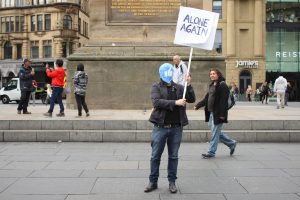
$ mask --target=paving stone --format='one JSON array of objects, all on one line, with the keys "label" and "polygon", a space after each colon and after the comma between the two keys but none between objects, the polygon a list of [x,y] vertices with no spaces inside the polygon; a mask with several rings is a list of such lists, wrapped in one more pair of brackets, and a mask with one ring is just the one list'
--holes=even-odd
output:
[{"label": "paving stone", "polygon": [[272,194],[281,193],[295,193],[299,191],[300,191],[300,187],[295,184],[291,181],[284,177],[237,177],[238,182],[250,193],[274,193]]},{"label": "paving stone", "polygon": [[100,200],[98,199],[105,200],[114,200],[118,199],[127,200],[160,200],[159,194],[147,194],[140,193],[136,194],[110,194],[92,195],[67,195],[69,196],[65,199],[68,200]]},{"label": "paving stone", "polygon": [[278,169],[247,169],[243,168],[241,169],[215,169],[214,171],[218,177],[270,177],[285,176],[284,172]]},{"label": "paving stone", "polygon": [[9,126],[10,120],[0,120],[0,130],[9,130]]},{"label": "paving stone", "polygon": [[150,142],[151,140],[151,135],[152,131],[150,130],[146,130],[142,131],[140,130],[136,132],[136,142]]},{"label": "paving stone", "polygon": [[275,131],[268,131],[256,133],[256,142],[290,142],[290,135],[289,131],[277,131],[273,130]]},{"label": "paving stone", "polygon": [[26,177],[32,173],[32,170],[5,170],[1,169],[0,172],[0,177],[3,178],[11,178]]},{"label": "paving stone", "polygon": [[244,161],[226,160],[225,161],[221,160],[223,161],[218,161],[217,164],[218,167],[224,169],[245,169],[256,168],[254,169],[264,168],[264,165],[257,161]]},{"label": "paving stone", "polygon": [[279,161],[259,161],[267,168],[284,168],[289,169],[296,168],[300,168],[300,161],[283,161],[285,162]]},{"label": "paving stone", "polygon": [[282,169],[282,170],[291,176],[300,176],[300,169]]},{"label": "paving stone", "polygon": [[295,194],[225,194],[226,198],[226,200],[299,200],[300,198],[300,197]]},{"label": "paving stone", "polygon": [[22,155],[18,155],[14,156],[9,156],[11,157],[7,158],[7,161],[24,161],[28,162],[32,161],[37,162],[44,162],[59,161],[63,161],[67,159],[68,157],[69,156],[64,156],[48,155],[47,156],[41,155],[26,155],[20,156]]},{"label": "paving stone", "polygon": [[171,194],[162,194],[160,197],[161,200],[194,200],[226,200],[224,196],[221,194],[175,194],[177,195]]},{"label": "paving stone", "polygon": [[113,169],[138,169],[139,165],[139,162],[137,161],[100,161],[97,166],[96,169],[100,170]]},{"label": "paving stone", "polygon": [[10,125],[9,129],[12,130],[41,130],[42,128],[42,120],[10,120],[9,126]]},{"label": "paving stone", "polygon": [[96,131],[97,130],[103,130],[101,129],[95,129],[95,131],[92,131],[94,130],[89,131],[83,130],[85,131],[70,131],[70,141],[73,142],[102,142],[103,140],[102,131]]},{"label": "paving stone", "polygon": [[134,131],[126,131],[118,130],[120,131],[114,130],[116,131],[111,130],[113,131],[104,131],[103,134],[103,142],[131,142],[135,141],[136,137],[135,137],[136,135]]},{"label": "paving stone", "polygon": [[213,170],[207,169],[180,169],[182,168],[178,169],[177,175],[181,180],[181,178],[190,177],[216,177],[216,176]]},{"label": "paving stone", "polygon": [[97,165],[97,162],[79,162],[71,161],[67,161],[65,162],[52,162],[45,168],[48,169],[61,169],[72,170],[95,169]]},{"label": "paving stone", "polygon": [[236,181],[232,178],[227,178],[221,177],[223,178],[213,177],[196,177],[192,178],[191,177],[179,180],[178,181],[178,185],[180,186],[180,190],[182,194],[194,194],[209,193],[214,194],[233,193],[247,193],[247,191]]},{"label": "paving stone", "polygon": [[95,161],[123,161],[127,160],[127,155],[105,155],[93,154],[90,154],[86,155],[72,155],[68,157],[67,161],[78,161],[82,162]]},{"label": "paving stone", "polygon": [[[100,170],[96,169],[98,170],[84,170],[80,177],[91,177],[110,178],[147,178],[149,175],[150,170],[128,170],[124,169],[112,170]],[[161,174],[162,174],[163,170],[160,170]],[[167,172],[163,173],[166,174],[166,173]]]},{"label": "paving stone", "polygon": [[36,170],[45,168],[49,163],[50,162],[22,162],[18,161],[16,162],[12,162],[4,167],[1,168],[4,169],[17,169],[24,170],[22,169],[27,170]]},{"label": "paving stone", "polygon": [[66,178],[79,177],[83,170],[74,170],[68,169],[70,170],[37,170],[32,173],[29,177],[48,178],[54,178],[52,177],[59,178]]},{"label": "paving stone", "polygon": [[229,123],[225,123],[224,128],[224,130],[252,130],[252,124],[247,120],[229,120]]},{"label": "paving stone", "polygon": [[20,179],[6,190],[5,193],[10,194],[46,194],[89,194],[90,191],[94,184],[95,180],[95,178],[22,178],[24,179]]},{"label": "paving stone", "polygon": [[283,120],[252,120],[250,121],[252,124],[252,129],[255,130],[284,130],[284,125]]},{"label": "paving stone", "polygon": [[200,161],[201,162],[197,161],[179,161],[178,166],[179,169],[189,169],[187,170],[192,169],[216,169],[219,167],[216,164],[216,163],[204,160]]},{"label": "paving stone", "polygon": [[0,195],[0,199],[7,200],[65,200],[67,196],[68,195]]},{"label": "paving stone", "polygon": [[135,120],[106,120],[105,123],[105,130],[137,130],[137,124]]},{"label": "paving stone", "polygon": [[4,191],[4,189],[5,191],[7,187],[14,183],[17,179],[15,178],[0,178],[0,193]]},{"label": "paving stone", "polygon": [[153,128],[153,124],[151,123],[147,120],[138,120],[136,121],[137,125],[137,130],[152,130]]}]

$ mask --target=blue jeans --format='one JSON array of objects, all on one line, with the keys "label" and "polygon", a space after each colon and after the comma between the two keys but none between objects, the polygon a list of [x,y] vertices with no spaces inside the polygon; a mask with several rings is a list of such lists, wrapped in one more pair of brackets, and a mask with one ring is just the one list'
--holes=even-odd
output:
[{"label": "blue jeans", "polygon": [[57,101],[60,107],[60,113],[63,113],[64,111],[64,106],[62,102],[62,98],[63,88],[61,87],[53,87],[52,93],[50,101],[50,107],[48,111],[50,113],[52,113],[54,109],[55,103],[56,98],[57,100]]},{"label": "blue jeans", "polygon": [[152,154],[150,164],[151,170],[149,178],[150,182],[157,183],[159,175],[159,168],[160,164],[161,156],[164,150],[165,145],[167,142],[168,150],[168,178],[169,182],[174,182],[177,178],[178,155],[179,148],[181,143],[182,133],[182,129],[181,127],[171,128],[162,128],[154,126],[154,128],[152,132],[151,140]]},{"label": "blue jeans", "polygon": [[209,120],[208,125],[211,130],[211,140],[209,146],[208,154],[215,156],[215,152],[216,153],[219,140],[223,143],[230,148],[231,148],[234,146],[235,142],[234,140],[230,139],[228,135],[227,134],[222,132],[223,123],[216,125],[214,123],[213,117],[213,113],[211,113],[210,116]]}]

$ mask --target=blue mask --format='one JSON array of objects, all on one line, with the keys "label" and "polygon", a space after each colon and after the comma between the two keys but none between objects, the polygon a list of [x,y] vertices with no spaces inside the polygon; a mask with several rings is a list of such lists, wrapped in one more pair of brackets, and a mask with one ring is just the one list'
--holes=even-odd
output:
[{"label": "blue mask", "polygon": [[168,63],[165,63],[161,65],[159,69],[160,78],[165,82],[169,84],[172,81],[173,77],[174,70],[172,65]]}]

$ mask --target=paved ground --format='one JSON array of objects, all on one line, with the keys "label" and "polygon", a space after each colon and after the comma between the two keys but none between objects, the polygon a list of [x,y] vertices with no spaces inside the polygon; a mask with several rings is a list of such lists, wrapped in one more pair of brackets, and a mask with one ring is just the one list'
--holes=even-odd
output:
[{"label": "paved ground", "polygon": [[[276,103],[271,101],[268,105],[264,104],[263,105],[259,102],[237,102],[236,106],[233,107],[229,112],[229,120],[296,120],[300,120],[300,102],[289,102],[289,106],[288,106],[283,109],[276,109]],[[65,111],[66,117],[62,119],[71,120],[84,120],[88,119],[93,120],[148,120],[152,110],[90,110],[91,116],[88,118],[84,117],[80,118],[74,118],[77,114],[77,110],[67,110]],[[43,113],[47,112],[49,106],[44,105],[39,103],[34,106],[30,105],[28,109],[30,111],[34,114],[30,115],[16,115],[17,104],[13,103],[9,104],[4,104],[0,103],[0,120],[8,119],[11,120],[39,120],[43,119],[48,120],[56,120],[62,118],[53,117],[50,119],[46,117],[43,117]],[[204,114],[203,110],[197,111],[192,110],[188,110],[188,118],[192,120],[204,120]],[[59,105],[55,105],[54,113],[58,113],[59,109]]]},{"label": "paved ground", "polygon": [[0,143],[0,200],[113,200],[167,200],[172,199],[193,200],[197,199],[206,200],[300,200],[300,144],[270,144],[258,143],[238,144],[236,154],[232,157],[228,156],[229,150],[223,145],[219,146],[217,157],[210,160],[201,159],[200,154],[206,150],[208,144],[187,143],[181,144],[178,180],[179,193],[175,194],[169,194],[166,176],[166,156],[163,157],[161,165],[161,177],[159,181],[159,189],[152,193],[146,194],[142,191],[148,182],[150,143]]}]

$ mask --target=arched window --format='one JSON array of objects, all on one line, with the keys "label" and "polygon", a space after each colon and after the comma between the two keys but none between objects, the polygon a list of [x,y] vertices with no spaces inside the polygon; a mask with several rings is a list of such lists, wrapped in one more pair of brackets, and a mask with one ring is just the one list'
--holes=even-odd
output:
[{"label": "arched window", "polygon": [[12,47],[10,42],[6,42],[4,45],[4,59],[12,59]]},{"label": "arched window", "polygon": [[65,15],[63,19],[63,29],[72,29],[72,20],[71,16],[67,15]]}]

